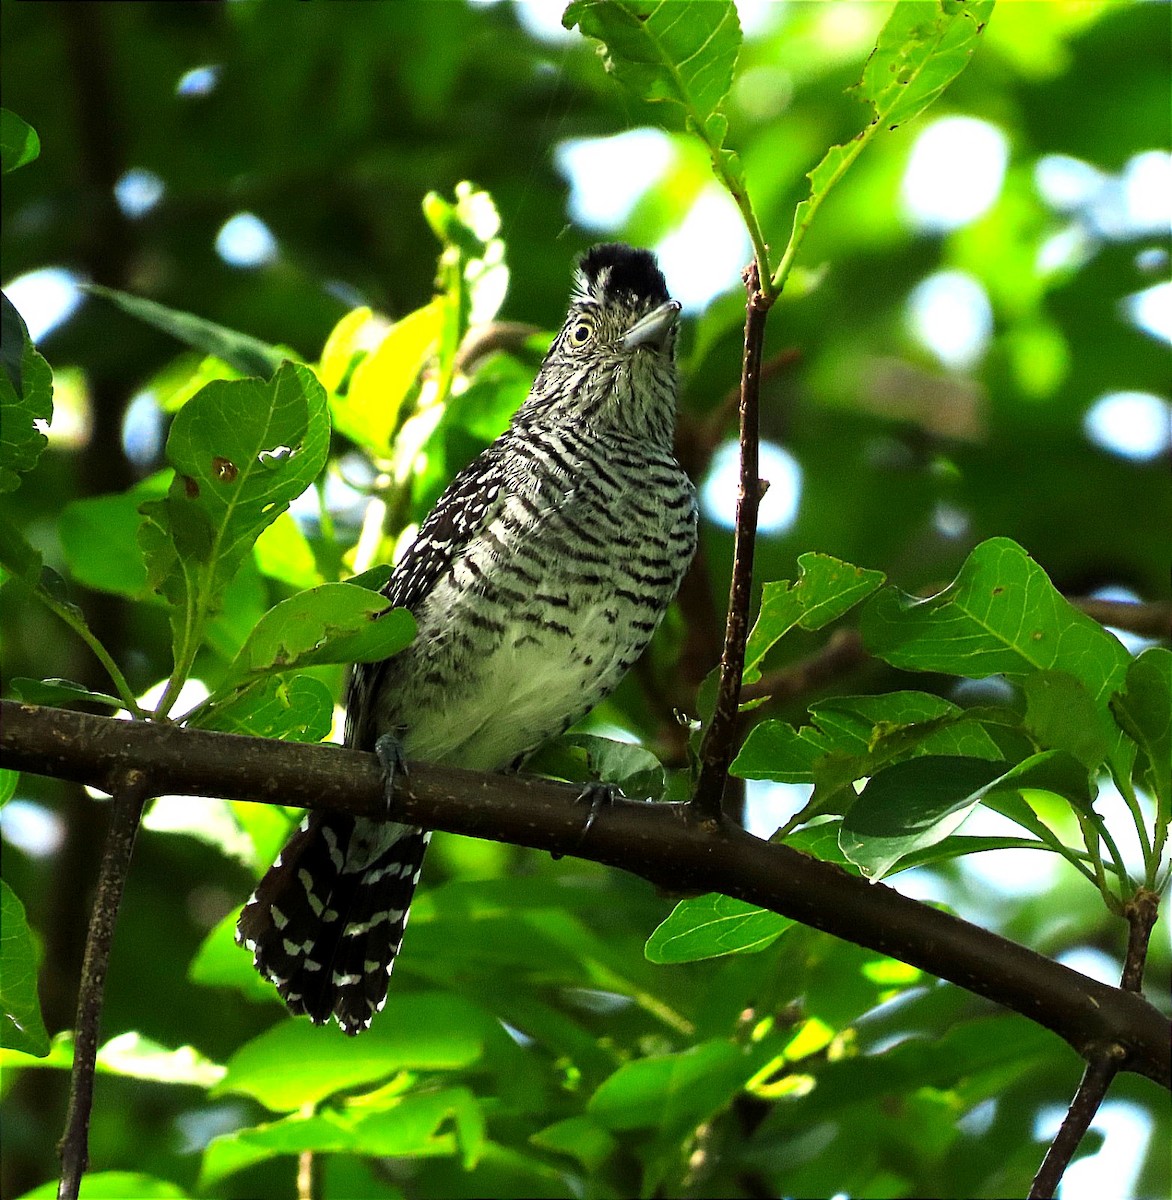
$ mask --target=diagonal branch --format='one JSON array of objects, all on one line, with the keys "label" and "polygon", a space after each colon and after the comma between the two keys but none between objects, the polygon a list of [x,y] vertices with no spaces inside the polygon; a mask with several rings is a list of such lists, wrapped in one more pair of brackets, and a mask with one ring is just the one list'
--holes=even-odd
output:
[{"label": "diagonal branch", "polygon": [[[1141,996],[1085,977],[1018,944],[782,845],[768,843],[730,825],[710,829],[686,817],[687,804],[650,804],[620,801],[600,813],[587,834],[575,788],[539,780],[414,764],[402,792],[396,794],[396,820],[576,856],[623,869],[675,890],[715,891],[747,901],[913,965],[1004,1006],[1055,1032],[1090,1062],[1106,1044],[1122,1047],[1121,1069],[1142,1074],[1172,1089],[1167,1020]],[[7,767],[107,786],[111,777],[134,767],[145,773],[158,791],[291,805],[385,817],[381,772],[376,757],[327,745],[294,744],[23,705],[0,701],[0,761]]]}]

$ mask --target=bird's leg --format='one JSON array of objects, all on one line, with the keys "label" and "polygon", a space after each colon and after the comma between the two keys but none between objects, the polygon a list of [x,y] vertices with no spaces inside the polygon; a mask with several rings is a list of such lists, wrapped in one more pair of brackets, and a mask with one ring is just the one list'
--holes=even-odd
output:
[{"label": "bird's leg", "polygon": [[386,808],[385,819],[391,819],[394,798],[395,782],[397,776],[407,777],[408,773],[407,765],[400,740],[392,733],[384,733],[377,738],[374,749],[383,771],[383,784],[384,800]]}]

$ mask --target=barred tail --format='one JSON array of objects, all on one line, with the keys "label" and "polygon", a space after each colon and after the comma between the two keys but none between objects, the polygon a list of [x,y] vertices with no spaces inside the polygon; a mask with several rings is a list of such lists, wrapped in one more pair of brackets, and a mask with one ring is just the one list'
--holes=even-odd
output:
[{"label": "barred tail", "polygon": [[313,813],[303,821],[245,905],[237,924],[236,941],[253,952],[255,968],[275,985],[290,1010],[323,1025],[333,1016],[346,1034],[356,1034],[369,1027],[371,1018],[385,1003],[389,975],[400,946],[430,833],[419,828],[335,814]]}]

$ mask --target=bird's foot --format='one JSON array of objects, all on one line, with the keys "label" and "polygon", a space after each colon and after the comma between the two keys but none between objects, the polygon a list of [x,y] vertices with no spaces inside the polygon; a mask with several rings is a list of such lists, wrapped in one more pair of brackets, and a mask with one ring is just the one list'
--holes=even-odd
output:
[{"label": "bird's foot", "polygon": [[612,806],[617,800],[623,798],[623,794],[618,785],[593,781],[585,785],[576,800],[576,804],[589,804],[589,812],[581,832],[581,838],[585,838],[590,831],[598,812],[604,808]]},{"label": "bird's foot", "polygon": [[391,819],[394,798],[396,777],[408,777],[407,765],[400,740],[393,734],[384,732],[375,742],[374,751],[383,770],[383,787],[386,810],[385,819]]}]

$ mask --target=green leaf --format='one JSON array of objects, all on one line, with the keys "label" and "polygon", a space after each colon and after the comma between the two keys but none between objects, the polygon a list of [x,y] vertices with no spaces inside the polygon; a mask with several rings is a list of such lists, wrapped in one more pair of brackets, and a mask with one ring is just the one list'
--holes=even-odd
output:
[{"label": "green leaf", "polygon": [[19,475],[33,469],[48,443],[47,435],[38,428],[36,423],[51,421],[53,388],[52,371],[29,337],[25,322],[6,295],[0,292],[0,324],[2,328],[3,370],[0,374],[0,493],[11,492],[19,486]]},{"label": "green leaf", "polygon": [[194,623],[190,614],[213,611],[224,589],[251,550],[256,539],[321,472],[328,450],[329,430],[324,392],[309,368],[287,362],[268,383],[253,379],[211,383],[177,413],[167,441],[167,455],[177,471],[167,497],[141,505],[145,520],[138,534],[146,559],[148,584],[178,608],[173,620],[178,633],[188,635]]},{"label": "green leaf", "polygon": [[[928,754],[995,759],[1007,758],[1005,749],[976,715],[929,693],[905,691],[879,695],[833,697],[810,706],[811,724],[796,729],[784,722],[766,721],[752,729],[731,769],[739,777],[794,783],[814,782],[819,761],[837,751],[839,768],[851,776],[844,783],[872,774],[880,767],[898,759]],[[1033,751],[1026,741],[1023,754]]]},{"label": "green leaf", "polygon": [[1152,647],[1142,653],[1128,666],[1125,689],[1111,698],[1111,709],[1120,725],[1136,742],[1144,752],[1151,778],[1152,789],[1161,802],[1165,821],[1172,802],[1172,651],[1162,647]]},{"label": "green leaf", "polygon": [[617,1147],[617,1140],[599,1123],[585,1114],[554,1122],[530,1136],[529,1141],[535,1146],[576,1159],[591,1173],[598,1172]]},{"label": "green leaf", "polygon": [[796,626],[814,631],[839,618],[882,585],[885,577],[882,572],[857,567],[826,554],[806,553],[799,557],[800,576],[796,582],[785,581],[769,582],[764,585],[761,609],[747,642],[745,656],[745,675],[752,680],[760,676],[756,669],[761,660],[777,641]]},{"label": "green leaf", "polygon": [[254,554],[258,570],[263,574],[286,583],[297,589],[313,587],[324,582],[310,543],[291,513],[286,511],[260,533],[254,547]]},{"label": "green leaf", "polygon": [[744,214],[757,255],[762,256],[765,250],[755,216],[749,206],[743,166],[735,152],[724,147],[729,125],[722,108],[731,86],[742,39],[738,14],[733,0],[575,0],[567,6],[561,19],[565,28],[577,26],[584,35],[599,40],[605,68],[637,101],[663,104],[667,110],[669,127],[684,128],[704,140],[715,170]]},{"label": "green leaf", "polygon": [[199,712],[190,723],[194,727],[253,736],[307,742],[320,742],[330,734],[333,717],[333,699],[329,688],[320,680],[310,675],[269,675],[236,692],[225,700]]},{"label": "green leaf", "polygon": [[14,796],[20,776],[19,772],[6,768],[0,768],[0,809]]},{"label": "green leaf", "polygon": [[1014,541],[997,537],[976,546],[949,587],[924,600],[887,588],[863,609],[861,625],[865,643],[874,654],[896,667],[979,678],[1000,673],[1015,681],[1041,670],[1064,670],[1082,682],[1097,706],[1104,709],[1111,694],[1122,684],[1130,657],[1119,641],[1089,617],[1079,612],[1057,592],[1042,569]]},{"label": "green leaf", "polygon": [[658,800],[663,798],[666,786],[663,767],[655,755],[641,746],[589,734],[572,734],[554,738],[526,761],[525,770],[572,782],[586,783],[595,781],[616,786],[630,799]]},{"label": "green leaf", "polygon": [[[136,1200],[186,1200],[189,1194],[175,1183],[139,1172],[113,1171],[87,1172],[82,1176],[78,1195],[81,1200],[127,1200],[132,1197]],[[55,1200],[58,1194],[58,1182],[54,1180],[25,1193],[19,1200]]]},{"label": "green leaf", "polygon": [[307,1116],[298,1115],[216,1137],[207,1147],[200,1177],[201,1187],[209,1188],[229,1174],[274,1157],[313,1151],[392,1157],[451,1155],[460,1152],[465,1170],[474,1168],[485,1144],[485,1120],[479,1100],[466,1088],[456,1087],[391,1097],[381,1107],[365,1112],[356,1103],[342,1111],[330,1110]]},{"label": "green leaf", "polygon": [[730,774],[743,779],[758,779],[789,783],[813,783],[813,768],[815,763],[832,749],[832,745],[817,729],[808,725],[798,729],[783,721],[768,720],[760,723],[751,730],[730,768]]},{"label": "green leaf", "polygon": [[1103,710],[1096,706],[1084,684],[1068,672],[1061,670],[1048,670],[1028,675],[1022,685],[1027,704],[1025,726],[1041,747],[1066,750],[1092,770],[1103,762],[1110,748]]},{"label": "green leaf", "polygon": [[[98,1049],[96,1060],[97,1073],[208,1089],[222,1078],[225,1068],[209,1059],[189,1045],[172,1049],[130,1030],[113,1038]],[[74,1063],[74,1036],[70,1030],[53,1036],[48,1055],[38,1058],[15,1050],[0,1050],[0,1068],[30,1067],[69,1070]]]},{"label": "green leaf", "polygon": [[480,1060],[487,1040],[498,1030],[494,1017],[453,993],[404,993],[391,990],[384,1013],[361,1038],[342,1038],[337,1030],[292,1020],[282,1021],[240,1048],[229,1060],[225,1076],[216,1093],[245,1093],[275,1111],[291,1111],[322,1100],[336,1092],[386,1079],[399,1070],[445,1071],[469,1067]]},{"label": "green leaf", "polygon": [[63,551],[73,577],[90,588],[136,599],[154,598],[147,587],[147,572],[138,540],[138,531],[143,522],[141,507],[145,502],[165,495],[170,481],[171,472],[160,471],[125,492],[73,501],[62,510],[58,526]]},{"label": "green leaf", "polygon": [[102,693],[98,693],[70,680],[60,679],[40,679],[17,677],[10,680],[10,687],[22,701],[33,704],[63,706],[81,702],[102,704],[117,710],[122,709],[124,705],[121,699]]},{"label": "green leaf", "polygon": [[588,1114],[608,1130],[675,1129],[684,1124],[692,1124],[723,1107],[753,1072],[750,1060],[728,1041],[709,1041],[680,1052],[638,1059],[623,1065],[603,1082],[591,1097],[587,1107]]},{"label": "green leaf", "polygon": [[4,108],[0,108],[0,168],[6,174],[36,159],[40,152],[40,140],[35,130],[14,113]]},{"label": "green leaf", "polygon": [[1034,787],[1058,793],[1077,806],[1090,805],[1090,786],[1085,768],[1068,754],[1048,750],[1006,770],[1005,764],[969,758],[926,756],[895,764],[873,776],[844,817],[839,836],[840,846],[848,858],[859,866],[865,876],[878,881],[903,856],[932,845],[955,832],[975,807],[993,793]]},{"label": "green leaf", "polygon": [[871,110],[868,125],[846,144],[833,146],[810,173],[810,196],[796,206],[792,233],[772,282],[779,289],[784,286],[800,245],[827,195],[878,131],[910,119],[927,107],[966,66],[993,8],[994,0],[902,0],[894,6],[855,90]]},{"label": "green leaf", "polygon": [[297,594],[277,604],[263,616],[228,669],[224,684],[272,672],[325,664],[381,661],[407,646],[415,635],[415,621],[406,609],[389,608],[383,595],[348,583],[327,583]]},{"label": "green leaf", "polygon": [[676,128],[692,127],[720,147],[728,125],[720,111],[730,89],[741,42],[741,33],[735,5],[728,0],[577,0],[566,7],[561,21],[567,29],[577,26],[583,34],[601,41],[605,67],[636,100],[665,103]]},{"label": "green leaf", "polygon": [[221,360],[246,375],[268,378],[287,361],[297,361],[297,355],[284,348],[268,344],[250,336],[217,324],[187,312],[173,309],[153,301],[95,284],[88,284],[85,290],[110,302],[128,314],[170,335],[185,344]]},{"label": "green leaf", "polygon": [[0,879],[0,1009],[4,1017],[0,1029],[0,1046],[24,1052],[39,1058],[48,1054],[50,1045],[41,1014],[37,989],[37,956],[33,935],[26,918],[24,906],[14,892]]},{"label": "green leaf", "polygon": [[735,953],[756,952],[769,946],[795,922],[782,915],[721,894],[711,894],[682,900],[669,916],[653,932],[645,945],[644,954],[650,961],[663,964],[693,961]]},{"label": "green leaf", "polygon": [[403,407],[429,359],[434,356],[442,330],[444,306],[438,299],[398,320],[387,332],[375,349],[360,361],[354,370],[345,395],[330,394],[331,415],[336,429],[376,456],[387,457],[390,453],[390,443],[398,425]]},{"label": "green leaf", "polygon": [[994,7],[994,0],[901,0],[894,7],[881,32],[857,89],[861,98],[871,104],[875,119],[891,129],[913,118],[929,106],[966,67]]}]

